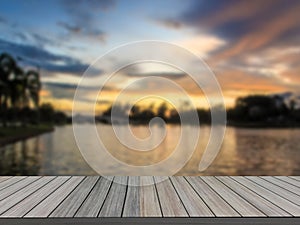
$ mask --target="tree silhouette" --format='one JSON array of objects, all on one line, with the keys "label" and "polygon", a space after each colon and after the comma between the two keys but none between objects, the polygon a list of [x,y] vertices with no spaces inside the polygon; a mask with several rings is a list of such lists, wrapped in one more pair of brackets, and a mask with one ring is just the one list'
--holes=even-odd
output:
[{"label": "tree silhouette", "polygon": [[39,74],[37,71],[30,70],[26,73],[27,83],[27,89],[29,90],[29,94],[31,99],[32,100],[35,107],[36,108],[38,108],[39,102],[39,93],[41,89],[40,75]]},{"label": "tree silhouette", "polygon": [[12,91],[11,90],[11,84],[9,78],[11,74],[15,69],[16,65],[16,63],[12,56],[6,53],[2,53],[0,56],[0,110],[1,112],[3,125],[6,126],[7,124],[7,117],[8,101],[10,97]]},{"label": "tree silhouette", "polygon": [[3,125],[6,126],[7,122],[8,115],[13,118],[16,113],[22,111],[21,109],[28,108],[31,99],[35,109],[38,109],[39,103],[39,95],[41,88],[40,76],[38,72],[34,70],[30,70],[26,72],[20,67],[18,66],[16,62],[12,56],[6,53],[2,53],[0,56],[0,111]]}]

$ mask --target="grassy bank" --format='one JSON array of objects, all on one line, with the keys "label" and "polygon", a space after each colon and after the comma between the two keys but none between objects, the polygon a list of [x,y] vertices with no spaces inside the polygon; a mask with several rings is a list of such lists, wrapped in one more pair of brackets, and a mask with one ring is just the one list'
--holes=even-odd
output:
[{"label": "grassy bank", "polygon": [[52,132],[54,129],[54,127],[50,125],[40,125],[32,126],[33,125],[26,127],[1,127],[0,130],[0,146],[3,146],[7,144],[12,143],[17,141],[26,139],[41,134],[48,132]]}]

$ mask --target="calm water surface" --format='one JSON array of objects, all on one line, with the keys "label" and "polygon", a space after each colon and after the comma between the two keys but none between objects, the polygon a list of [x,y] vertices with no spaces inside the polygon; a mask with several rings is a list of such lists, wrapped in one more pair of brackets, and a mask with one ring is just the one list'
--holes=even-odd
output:
[{"label": "calm water surface", "polygon": [[[210,127],[201,127],[201,136],[195,152],[190,160],[185,166],[177,175],[300,175],[300,129],[245,129],[228,127],[221,150],[219,154],[213,163],[205,172],[199,173],[197,169],[200,159],[209,136]],[[96,172],[88,166],[77,147],[73,134],[72,126],[56,127],[54,132],[45,134],[9,145],[5,146],[0,149],[0,171],[1,175],[96,175]],[[180,134],[180,126],[167,126],[167,135],[162,144],[152,151],[143,154],[127,149],[123,146],[115,139],[110,125],[98,125],[99,136],[101,136],[105,145],[113,156],[124,162],[134,165],[148,165],[157,162],[169,156],[172,152],[177,144]],[[136,126],[132,128],[134,134],[141,138],[145,138],[149,133],[148,127],[140,126]],[[94,140],[88,140],[88,131],[91,130],[91,125],[80,125],[86,130],[87,142],[91,143]],[[160,135],[161,128],[157,127],[157,135]],[[109,170],[114,173],[113,168],[106,168]],[[188,147],[188,141],[186,147]]]}]

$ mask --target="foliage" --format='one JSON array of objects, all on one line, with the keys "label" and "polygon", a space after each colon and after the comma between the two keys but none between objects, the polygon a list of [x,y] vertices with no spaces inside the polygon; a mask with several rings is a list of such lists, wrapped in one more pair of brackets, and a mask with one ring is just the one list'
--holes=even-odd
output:
[{"label": "foliage", "polygon": [[33,70],[24,71],[17,63],[15,59],[10,55],[6,53],[2,53],[0,56],[0,116],[2,124],[6,126],[10,124],[14,125],[20,123],[24,125],[29,124],[37,124],[41,122],[46,123],[65,123],[67,120],[67,116],[61,112],[55,112],[52,105],[48,104],[42,104],[40,107],[40,91],[42,86],[41,84],[39,71]]}]

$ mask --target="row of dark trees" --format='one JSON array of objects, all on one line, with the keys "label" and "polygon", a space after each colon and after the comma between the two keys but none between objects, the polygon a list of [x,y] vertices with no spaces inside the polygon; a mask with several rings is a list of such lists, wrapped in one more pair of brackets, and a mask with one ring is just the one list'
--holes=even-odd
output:
[{"label": "row of dark trees", "polygon": [[[300,125],[300,109],[297,108],[295,100],[291,99],[286,99],[285,97],[278,95],[252,95],[238,98],[234,107],[227,110],[227,120],[229,124],[238,126],[239,125],[276,126],[296,126]],[[149,107],[142,107],[135,105],[131,108],[125,105],[123,106],[119,104],[114,106],[114,111],[116,118],[123,118],[125,119],[129,117],[129,122],[137,124],[146,124],[155,117],[159,117],[168,123],[181,123],[179,114],[176,110],[169,107],[164,102],[154,109],[154,104],[151,103]],[[211,112],[207,109],[197,109],[196,108],[200,124],[210,124],[211,120]],[[112,122],[106,119],[112,115],[112,107],[109,107],[101,116],[97,116],[95,120],[102,122]],[[191,112],[192,109],[185,109],[180,112],[180,114],[184,114],[188,116]]]},{"label": "row of dark trees", "polygon": [[[181,119],[179,114],[177,110],[168,106],[166,102],[162,102],[157,108],[154,103],[150,104],[149,107],[142,107],[138,105],[134,105],[131,109],[128,105],[124,105],[118,104],[114,105],[114,108],[111,106],[106,110],[100,116],[96,116],[96,121],[100,122],[104,122],[111,123],[110,119],[112,114],[112,110],[114,110],[114,116],[121,122],[127,120],[129,117],[129,122],[133,124],[148,124],[150,120],[156,117],[160,117],[167,123],[172,123],[174,124],[181,123]],[[210,123],[210,111],[203,109],[197,109],[197,113],[201,123]],[[192,116],[188,116],[195,113],[190,109],[181,109],[180,115],[184,118],[192,118]],[[186,121],[187,123],[190,121]]]},{"label": "row of dark trees", "polygon": [[0,56],[0,112],[1,124],[2,126],[15,125],[18,123],[24,125],[31,123],[37,124],[41,122],[56,122],[56,120],[61,121],[67,120],[67,117],[61,112],[55,112],[51,104],[42,104],[40,107],[40,94],[41,86],[40,75],[38,69],[34,70],[32,69],[25,71],[12,56],[6,53],[2,53]]},{"label": "row of dark trees", "polygon": [[254,124],[257,123],[262,125],[271,126],[298,126],[300,122],[300,110],[297,106],[295,99],[292,98],[290,99],[280,95],[251,95],[249,96],[241,97],[236,100],[236,103],[234,108],[228,110],[227,114],[229,122],[236,123],[241,123],[245,124],[250,123]]}]

